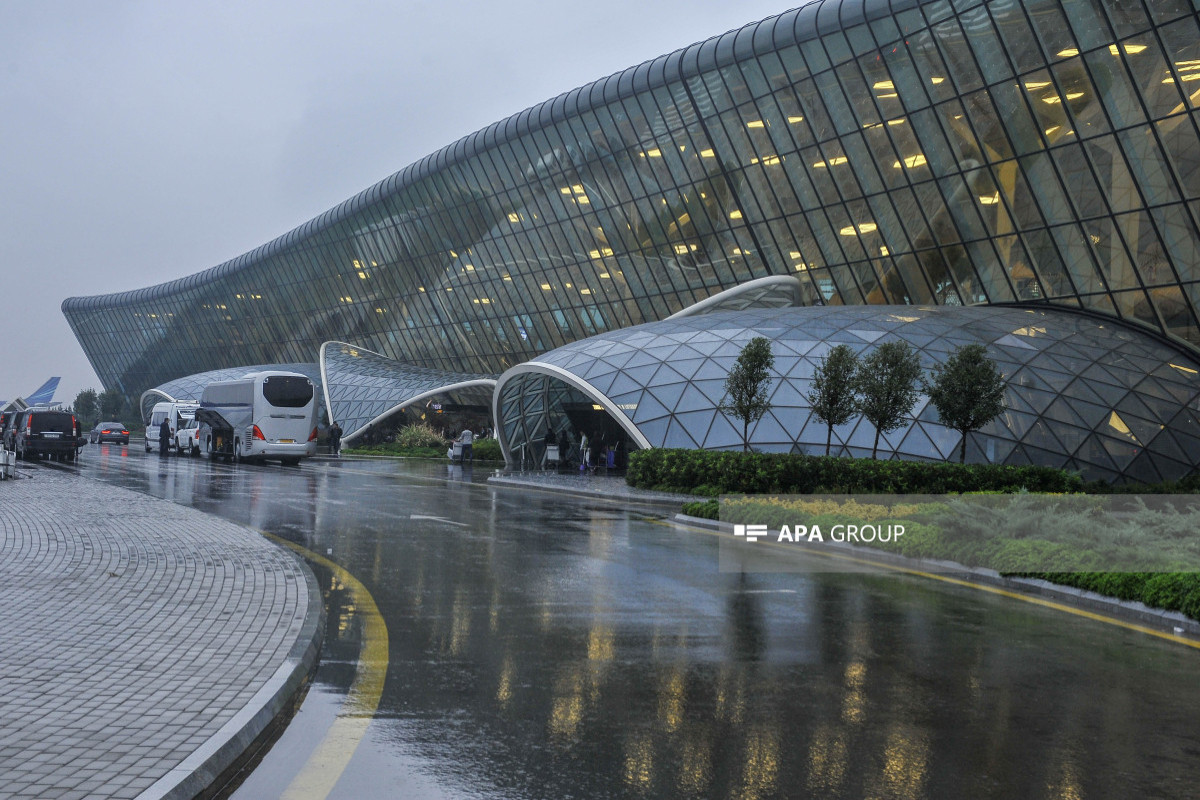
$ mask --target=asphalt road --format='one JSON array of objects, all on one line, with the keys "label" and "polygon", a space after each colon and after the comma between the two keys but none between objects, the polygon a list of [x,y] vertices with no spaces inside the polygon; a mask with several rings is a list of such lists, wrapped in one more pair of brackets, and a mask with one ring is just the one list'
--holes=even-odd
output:
[{"label": "asphalt road", "polygon": [[357,798],[854,797],[1086,798],[1097,797],[1195,797],[1200,771],[1200,652],[1112,625],[993,595],[901,575],[809,574],[721,575],[713,535],[673,526],[652,514],[597,501],[485,485],[486,472],[417,461],[310,461],[297,468],[219,464],[200,459],[147,455],[135,446],[88,446],[77,467],[58,467],[180,502],[258,528],[308,552],[326,593],[330,627],[316,680],[294,721],[235,797]]}]

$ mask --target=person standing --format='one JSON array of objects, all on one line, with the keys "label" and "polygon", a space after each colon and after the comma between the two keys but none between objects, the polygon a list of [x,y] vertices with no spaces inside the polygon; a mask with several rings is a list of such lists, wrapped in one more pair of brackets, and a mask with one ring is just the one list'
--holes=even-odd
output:
[{"label": "person standing", "polygon": [[169,451],[169,441],[172,435],[170,423],[168,417],[164,417],[159,427],[159,452],[160,456],[166,456]]},{"label": "person standing", "polygon": [[341,437],[343,432],[339,424],[333,420],[328,430],[330,454],[336,457],[340,457],[340,445]]},{"label": "person standing", "polygon": [[585,431],[581,434],[580,447],[580,471],[586,473],[590,466],[589,440]]},{"label": "person standing", "polygon": [[472,447],[474,435],[470,429],[464,429],[459,439],[461,447],[460,463],[473,462]]}]

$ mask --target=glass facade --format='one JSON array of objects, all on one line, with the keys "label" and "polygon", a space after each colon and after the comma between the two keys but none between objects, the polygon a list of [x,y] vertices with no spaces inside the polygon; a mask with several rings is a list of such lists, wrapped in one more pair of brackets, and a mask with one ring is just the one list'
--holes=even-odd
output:
[{"label": "glass facade", "polygon": [[496,383],[495,376],[454,373],[405,365],[354,345],[340,342],[327,342],[321,349],[321,381],[327,406],[344,431],[343,441],[350,442],[373,424],[420,400],[437,397],[454,404],[488,406]]},{"label": "glass facade", "polygon": [[349,341],[407,365],[459,373],[496,373],[570,342],[666,317],[725,289],[767,276],[795,275],[805,305],[1046,303],[1098,312],[1200,346],[1200,292],[1200,36],[1196,3],[1185,0],[823,0],[666,55],[562,95],[453,143],[250,254],[181,280],[123,294],[67,299],[62,308],[104,386],[134,397],[147,388],[189,373],[253,363],[312,361],[327,340]]},{"label": "glass facade", "polygon": [[[810,415],[809,393],[814,369],[834,345],[847,344],[861,355],[884,341],[905,341],[917,351],[926,372],[962,344],[983,343],[1007,379],[1005,413],[968,439],[968,462],[1045,465],[1077,470],[1089,479],[1153,482],[1176,479],[1191,472],[1200,453],[1200,361],[1164,341],[1080,313],[998,307],[864,306],[855,308],[799,308],[716,313],[648,324],[561,347],[502,375],[495,393],[497,427],[506,453],[538,449],[547,430],[577,432],[580,406],[602,408],[618,421],[632,446],[742,449],[741,427],[718,409],[724,398],[724,381],[744,345],[756,335],[769,338],[776,361],[768,414],[750,428],[750,443],[757,450],[825,454],[827,425]],[[880,458],[956,461],[961,435],[939,424],[936,411],[922,394],[906,425],[880,438]],[[860,417],[834,430],[833,454],[870,457],[876,431]]]}]

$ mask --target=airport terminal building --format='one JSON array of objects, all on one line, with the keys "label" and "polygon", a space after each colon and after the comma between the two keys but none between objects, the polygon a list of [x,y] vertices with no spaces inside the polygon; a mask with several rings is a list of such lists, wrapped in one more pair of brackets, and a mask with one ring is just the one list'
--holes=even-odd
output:
[{"label": "airport terminal building", "polygon": [[[1006,414],[972,437],[967,460],[1058,465],[1105,479],[1153,481],[1183,476],[1200,464],[1200,31],[1192,0],[818,0],[583,86],[460,139],[253,252],[189,277],[131,292],[67,299],[62,309],[103,383],[138,402],[141,393],[212,371],[279,363],[308,365],[320,378],[329,411],[352,437],[402,407],[442,396],[490,403],[506,456],[534,461],[547,431],[603,430],[628,446],[741,447],[719,406],[720,383],[741,346],[756,334],[771,338],[777,359],[772,412],[750,432],[753,445],[768,450],[824,452],[825,432],[803,399],[813,367],[834,343],[866,351],[883,340],[909,340],[928,368],[960,343],[983,342],[1009,378]],[[951,458],[959,441],[921,400],[907,425],[881,440],[881,452],[905,458]],[[843,454],[869,454],[871,432],[854,422],[834,434]]]}]

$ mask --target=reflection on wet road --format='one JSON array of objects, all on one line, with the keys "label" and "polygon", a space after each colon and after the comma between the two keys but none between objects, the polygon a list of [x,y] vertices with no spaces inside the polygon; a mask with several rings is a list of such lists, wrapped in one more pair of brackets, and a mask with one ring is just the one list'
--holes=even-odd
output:
[{"label": "reflection on wet road", "polygon": [[[386,680],[374,719],[329,796],[334,798],[431,797],[543,798],[654,797],[972,797],[1073,798],[1195,795],[1200,761],[1200,653],[1130,631],[995,596],[903,576],[836,574],[733,575],[717,573],[716,541],[709,535],[673,527],[645,514],[602,502],[486,486],[482,474],[427,462],[317,461],[295,468],[225,465],[106,446],[85,448],[81,472],[253,525],[327,557],[365,584],[386,622],[389,646]],[[328,595],[329,627],[317,682],[293,724],[236,797],[279,797],[317,748],[355,677],[363,621],[343,581],[317,566]]]}]

